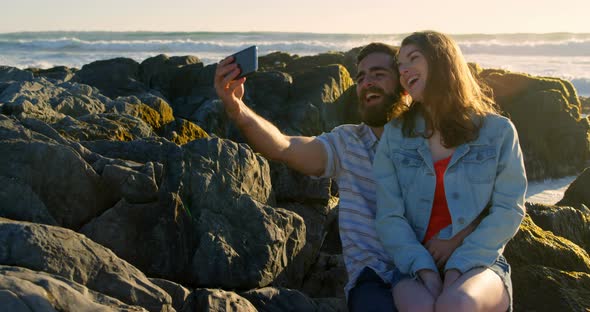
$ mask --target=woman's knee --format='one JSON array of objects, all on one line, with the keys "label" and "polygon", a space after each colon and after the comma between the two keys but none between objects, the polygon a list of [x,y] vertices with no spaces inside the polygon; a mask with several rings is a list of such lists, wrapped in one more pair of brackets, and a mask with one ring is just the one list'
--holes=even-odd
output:
[{"label": "woman's knee", "polygon": [[476,298],[467,293],[463,291],[457,290],[450,291],[444,291],[437,299],[435,303],[435,310],[440,312],[447,311],[474,311],[478,310],[478,304]]}]

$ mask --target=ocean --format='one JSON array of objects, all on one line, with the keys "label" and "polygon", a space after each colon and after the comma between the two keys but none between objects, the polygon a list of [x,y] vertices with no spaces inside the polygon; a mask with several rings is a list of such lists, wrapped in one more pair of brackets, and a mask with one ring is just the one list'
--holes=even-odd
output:
[{"label": "ocean", "polygon": [[[22,68],[32,67],[47,68],[57,66],[80,67],[93,61],[121,57],[128,57],[140,62],[147,58],[163,53],[170,56],[181,55],[195,55],[206,64],[217,62],[227,55],[231,54],[251,45],[258,45],[260,55],[281,51],[302,56],[316,54],[329,51],[346,51],[373,41],[379,41],[398,45],[407,34],[332,34],[263,32],[80,32],[57,31],[55,32],[36,32],[0,33],[0,64]],[[558,77],[566,79],[572,82],[580,95],[590,96],[590,34],[556,33],[547,34],[471,34],[451,35],[459,44],[467,60],[478,63],[485,68],[499,68],[536,75]]]}]

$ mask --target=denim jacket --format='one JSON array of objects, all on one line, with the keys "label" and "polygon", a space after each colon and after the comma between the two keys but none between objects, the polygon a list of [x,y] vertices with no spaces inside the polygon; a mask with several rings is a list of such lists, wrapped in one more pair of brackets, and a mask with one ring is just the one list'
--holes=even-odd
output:
[{"label": "denim jacket", "polygon": [[[515,128],[508,118],[491,114],[485,117],[477,139],[457,147],[444,174],[445,193],[452,221],[451,225],[439,232],[438,239],[450,239],[476,219],[489,204],[489,211],[476,228],[451,255],[446,264],[445,270],[456,269],[463,273],[475,267],[490,267],[502,252],[506,244],[516,233],[525,213],[524,200],[527,184],[523,158]],[[416,272],[422,269],[438,270],[432,257],[421,243],[428,227],[434,197],[436,178],[430,150],[426,139],[420,135],[416,137],[403,137],[400,120],[394,120],[386,125],[376,153],[373,167],[377,185],[377,203],[376,226],[377,232],[387,252],[401,272],[415,276]],[[424,133],[425,123],[422,117],[418,116],[416,122],[416,133]]]}]

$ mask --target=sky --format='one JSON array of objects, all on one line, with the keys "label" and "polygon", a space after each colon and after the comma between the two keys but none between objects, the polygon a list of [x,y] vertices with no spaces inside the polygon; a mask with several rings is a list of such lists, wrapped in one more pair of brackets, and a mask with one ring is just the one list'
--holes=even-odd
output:
[{"label": "sky", "polygon": [[382,34],[405,33],[428,29],[454,34],[475,33],[536,33],[561,32],[590,33],[590,0],[404,0],[300,0],[296,1],[274,0],[114,0],[88,1],[80,0],[3,0],[0,21],[0,32],[73,30],[82,31],[201,31],[261,31]]}]

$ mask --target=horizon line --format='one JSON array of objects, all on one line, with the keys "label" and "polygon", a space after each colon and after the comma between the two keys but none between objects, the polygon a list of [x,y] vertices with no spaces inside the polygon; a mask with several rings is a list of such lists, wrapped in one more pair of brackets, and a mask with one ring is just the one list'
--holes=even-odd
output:
[{"label": "horizon line", "polygon": [[[374,33],[352,32],[333,32],[279,31],[254,30],[252,31],[215,31],[207,30],[185,31],[155,30],[40,30],[24,30],[22,31],[0,31],[0,35],[2,35],[36,33],[54,33],[64,32],[87,33],[174,33],[187,34],[194,33],[217,34],[223,34],[240,33],[247,34],[266,33],[289,34],[305,34],[328,35],[372,35],[377,36],[400,35],[408,35],[414,32],[386,33]],[[456,33],[445,32],[445,34],[452,35],[555,35],[560,34],[565,35],[569,34],[576,35],[590,35],[590,32],[553,31],[555,32],[517,32],[507,33],[503,32],[495,33],[484,32]]]}]

